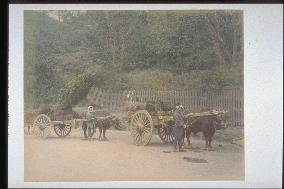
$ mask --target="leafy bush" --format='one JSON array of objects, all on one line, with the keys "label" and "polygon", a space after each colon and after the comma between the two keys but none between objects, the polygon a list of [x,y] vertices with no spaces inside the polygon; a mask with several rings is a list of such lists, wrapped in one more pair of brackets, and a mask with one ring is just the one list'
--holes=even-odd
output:
[{"label": "leafy bush", "polygon": [[231,66],[215,67],[214,69],[206,71],[200,78],[201,78],[201,83],[200,85],[203,90],[220,90],[233,89],[237,89],[235,88],[241,89],[243,85],[243,71],[242,66],[239,65],[235,66]]},{"label": "leafy bush", "polygon": [[93,85],[94,83],[93,76],[90,74],[84,74],[86,75],[81,75],[69,81],[60,91],[58,97],[58,103],[62,105],[69,106],[73,106],[75,105],[86,96],[88,92]]},{"label": "leafy bush", "polygon": [[107,78],[106,77],[105,85],[104,87],[112,89],[127,90],[125,89],[129,88],[129,78],[126,77],[126,76],[118,74],[114,76],[113,75],[115,74],[110,74],[109,76],[111,77]]}]

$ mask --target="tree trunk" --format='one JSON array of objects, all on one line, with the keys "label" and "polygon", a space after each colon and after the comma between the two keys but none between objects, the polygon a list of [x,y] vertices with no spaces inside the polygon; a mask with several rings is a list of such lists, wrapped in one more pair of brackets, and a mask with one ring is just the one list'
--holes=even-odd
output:
[{"label": "tree trunk", "polygon": [[215,52],[218,57],[221,64],[224,64],[231,59],[228,52],[226,51],[226,47],[224,47],[223,40],[219,34],[213,23],[212,19],[211,21],[212,15],[211,18],[208,16],[206,16],[207,25],[210,33],[211,33],[213,41],[214,48]]},{"label": "tree trunk", "polygon": [[111,50],[112,62],[113,66],[117,61],[116,60],[116,52],[115,41],[113,27],[112,22],[112,18],[109,17],[111,16],[107,13],[106,12],[106,17],[108,24],[107,22],[108,30],[108,34],[109,32],[108,39],[108,46],[109,46]]},{"label": "tree trunk", "polygon": [[232,54],[231,63],[234,64],[236,63],[237,53],[237,48],[238,44],[236,43],[238,43],[237,39],[238,41],[237,37],[237,33],[236,29],[234,29],[233,38],[233,45]]},{"label": "tree trunk", "polygon": [[[231,63],[234,64],[238,62],[240,60],[238,60],[240,52],[238,52],[238,44],[239,40],[240,40],[242,40],[242,36],[241,38],[238,38],[238,34],[239,30],[238,29],[240,26],[240,17],[237,15],[235,15],[233,19],[234,25],[233,42],[232,54]],[[241,43],[242,44],[243,42],[241,41]]]}]

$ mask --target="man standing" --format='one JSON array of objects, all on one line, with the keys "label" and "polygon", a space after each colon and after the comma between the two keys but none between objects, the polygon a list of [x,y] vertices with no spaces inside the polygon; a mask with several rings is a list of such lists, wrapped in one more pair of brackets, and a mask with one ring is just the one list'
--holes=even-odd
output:
[{"label": "man standing", "polygon": [[174,114],[174,119],[175,123],[174,128],[174,138],[175,136],[174,145],[174,151],[177,152],[177,145],[178,147],[179,152],[186,152],[182,148],[184,133],[184,121],[183,106],[181,105],[177,105],[176,108],[176,110]]},{"label": "man standing", "polygon": [[93,107],[94,106],[89,106],[88,109],[88,113],[87,111],[86,117],[87,121],[86,122],[86,126],[84,130],[85,139],[86,138],[87,138],[91,139],[95,132],[95,113]]}]

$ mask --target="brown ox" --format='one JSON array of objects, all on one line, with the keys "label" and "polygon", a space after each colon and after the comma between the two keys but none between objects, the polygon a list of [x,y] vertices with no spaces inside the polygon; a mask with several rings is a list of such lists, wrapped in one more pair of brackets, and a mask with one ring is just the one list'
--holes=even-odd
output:
[{"label": "brown ox", "polygon": [[205,138],[206,144],[205,142],[206,149],[207,147],[211,148],[211,142],[215,132],[215,130],[217,130],[221,129],[221,123],[222,121],[220,117],[216,115],[207,115],[205,116],[201,116],[190,122],[187,119],[185,123],[186,123],[185,136],[186,136],[188,145],[190,145],[190,140],[189,140],[191,132],[192,133],[197,134],[198,132],[202,132]]}]

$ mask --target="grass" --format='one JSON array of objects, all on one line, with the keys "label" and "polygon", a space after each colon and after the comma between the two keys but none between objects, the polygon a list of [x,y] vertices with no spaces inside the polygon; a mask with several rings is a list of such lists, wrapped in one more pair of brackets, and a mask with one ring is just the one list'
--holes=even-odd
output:
[{"label": "grass", "polygon": [[224,130],[217,130],[214,136],[214,140],[226,142],[231,142],[232,140],[241,138],[243,141],[244,133],[244,128],[242,127],[232,127],[228,128]]}]

